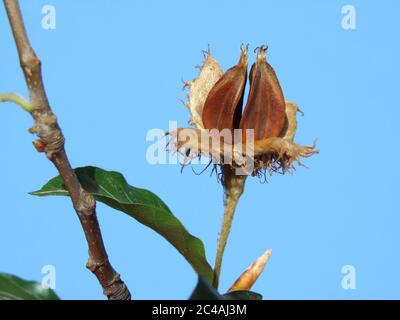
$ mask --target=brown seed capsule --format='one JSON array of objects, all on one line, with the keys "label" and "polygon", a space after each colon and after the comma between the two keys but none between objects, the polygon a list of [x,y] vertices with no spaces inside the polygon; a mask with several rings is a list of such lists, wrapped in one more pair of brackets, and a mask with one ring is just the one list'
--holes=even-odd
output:
[{"label": "brown seed capsule", "polygon": [[238,64],[225,72],[223,76],[219,79],[210,91],[205,102],[202,114],[202,118],[205,129],[218,129],[218,130],[239,128],[239,125],[242,112],[244,91],[247,79],[248,47],[241,47],[241,55]]},{"label": "brown seed capsule", "polygon": [[273,69],[266,59],[266,55],[267,47],[263,46],[258,49],[257,61],[252,66],[250,74],[250,90],[244,113],[239,127],[243,130],[243,138],[246,134],[246,129],[254,129],[254,138],[256,141],[272,137],[278,137],[284,127],[286,119],[285,110],[285,102],[282,90],[280,86],[279,82]]}]

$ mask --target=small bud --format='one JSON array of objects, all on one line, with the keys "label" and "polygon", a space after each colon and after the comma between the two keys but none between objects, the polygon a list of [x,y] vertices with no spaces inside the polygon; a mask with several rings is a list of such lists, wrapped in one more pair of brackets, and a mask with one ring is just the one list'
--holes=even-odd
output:
[{"label": "small bud", "polygon": [[279,82],[273,69],[266,59],[266,55],[267,47],[261,46],[258,50],[257,60],[252,66],[249,79],[250,81],[250,90],[244,113],[239,127],[243,130],[243,134],[245,138],[246,129],[254,129],[254,137],[255,141],[273,137],[278,137],[281,133],[285,125],[285,121],[286,117],[285,112],[285,102],[282,90],[280,86]]},{"label": "small bud", "polygon": [[46,145],[42,140],[38,139],[39,140],[34,140],[32,143],[36,150],[40,153],[46,152],[45,151]]},{"label": "small bud", "polygon": [[217,129],[221,131],[224,129],[228,129],[232,130],[239,127],[243,104],[243,98],[247,77],[248,51],[248,47],[241,47],[241,55],[238,64],[226,71],[222,77],[218,80],[209,93],[205,102],[202,115],[203,124],[206,129]]},{"label": "small bud", "polygon": [[250,290],[264,269],[272,253],[272,249],[269,249],[260,257],[246,270],[245,270],[228,291],[229,292],[246,290]]}]

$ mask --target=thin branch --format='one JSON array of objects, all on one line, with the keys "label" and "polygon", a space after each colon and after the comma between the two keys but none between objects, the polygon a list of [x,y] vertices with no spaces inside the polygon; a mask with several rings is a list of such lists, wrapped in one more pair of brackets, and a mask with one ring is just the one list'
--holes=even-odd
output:
[{"label": "thin branch", "polygon": [[12,102],[17,105],[24,109],[24,110],[28,112],[32,112],[34,109],[32,105],[27,101],[23,98],[13,93],[2,93],[4,94],[0,94],[0,103],[5,102]]},{"label": "thin branch", "polygon": [[35,122],[34,126],[30,131],[37,134],[45,146],[45,151],[48,158],[55,166],[64,180],[65,185],[70,194],[74,208],[80,220],[88,244],[89,258],[87,266],[96,276],[108,298],[112,300],[127,300],[131,298],[128,288],[120,278],[119,274],[114,270],[109,261],[104,245],[98,221],[96,215],[96,203],[93,197],[82,188],[71,166],[64,148],[64,137],[55,116],[52,111],[47,98],[42,79],[41,63],[30,44],[23,21],[18,0],[3,0],[16,44],[21,65],[29,92],[31,105],[34,109],[31,114]]}]

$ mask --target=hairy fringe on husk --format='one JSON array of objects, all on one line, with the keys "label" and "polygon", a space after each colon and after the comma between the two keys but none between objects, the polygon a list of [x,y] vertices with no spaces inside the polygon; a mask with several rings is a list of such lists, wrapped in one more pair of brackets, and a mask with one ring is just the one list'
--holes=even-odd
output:
[{"label": "hairy fringe on husk", "polygon": [[297,163],[302,166],[301,158],[307,158],[318,152],[315,148],[317,144],[303,146],[299,145],[288,139],[284,138],[269,138],[264,140],[256,141],[253,146],[242,144],[237,144],[221,143],[221,145],[215,143],[216,137],[210,134],[208,130],[189,128],[180,128],[167,134],[170,136],[169,147],[169,151],[177,152],[183,156],[184,160],[183,166],[189,164],[192,160],[203,156],[209,157],[214,165],[229,165],[233,168],[240,168],[244,169],[250,165],[248,161],[252,161],[250,167],[254,169],[247,174],[261,177],[268,173],[292,173],[295,169],[294,164]]}]

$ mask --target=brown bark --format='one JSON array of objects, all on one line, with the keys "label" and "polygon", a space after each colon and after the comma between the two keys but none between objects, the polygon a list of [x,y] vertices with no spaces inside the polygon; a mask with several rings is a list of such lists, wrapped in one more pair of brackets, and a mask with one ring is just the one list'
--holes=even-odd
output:
[{"label": "brown bark", "polygon": [[41,63],[30,44],[23,21],[18,0],[3,0],[16,44],[21,65],[29,92],[30,103],[34,108],[32,115],[35,122],[31,132],[37,134],[44,145],[47,157],[53,163],[64,180],[64,184],[69,192],[75,210],[81,223],[88,244],[89,256],[87,267],[94,273],[102,287],[105,295],[111,300],[128,300],[132,297],[127,287],[110,263],[104,245],[96,213],[96,203],[93,197],[84,190],[78,180],[69,162],[64,146],[65,139],[57,121],[56,117],[52,111],[47,98],[42,78]]}]

